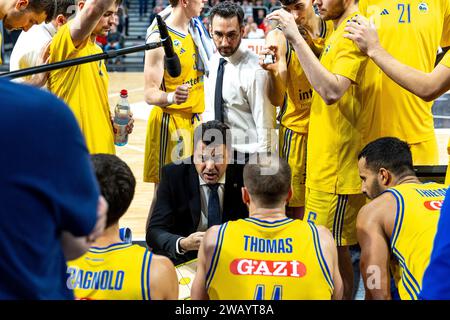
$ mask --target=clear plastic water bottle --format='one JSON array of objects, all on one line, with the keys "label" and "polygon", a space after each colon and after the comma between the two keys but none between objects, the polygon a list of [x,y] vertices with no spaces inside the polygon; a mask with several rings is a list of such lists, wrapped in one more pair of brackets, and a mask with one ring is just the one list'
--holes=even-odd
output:
[{"label": "clear plastic water bottle", "polygon": [[120,99],[115,108],[114,125],[115,130],[114,141],[115,145],[119,146],[123,146],[127,144],[128,140],[128,134],[126,128],[129,121],[130,108],[128,100],[128,94],[127,90],[123,89],[120,93]]}]

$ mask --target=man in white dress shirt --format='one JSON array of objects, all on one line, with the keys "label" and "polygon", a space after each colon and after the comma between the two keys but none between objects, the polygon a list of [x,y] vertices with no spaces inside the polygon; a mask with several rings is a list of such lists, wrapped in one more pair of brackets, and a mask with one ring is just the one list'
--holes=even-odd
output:
[{"label": "man in white dress shirt", "polygon": [[244,14],[242,8],[233,2],[226,1],[218,4],[210,10],[210,32],[218,52],[211,58],[209,68],[210,72],[208,81],[205,81],[205,112],[203,116],[204,121],[215,119],[223,122],[230,127],[232,136],[232,146],[234,150],[234,160],[241,164],[243,159],[247,162],[249,156],[253,154],[270,152],[275,150],[276,137],[270,137],[274,134],[275,116],[275,109],[268,97],[268,73],[259,66],[258,56],[243,46],[241,42],[244,32],[243,20]]},{"label": "man in white dress shirt", "polygon": [[[12,51],[10,61],[10,71],[14,71],[27,68],[33,67],[44,63],[47,55],[46,48],[59,28],[67,22],[69,17],[76,13],[76,0],[56,0],[57,5],[56,12],[56,17],[49,23],[43,23],[38,25],[34,25],[28,32],[22,31]],[[16,82],[23,82],[40,87],[45,84],[46,74],[42,74],[39,76],[29,76],[22,78],[15,79]]]}]

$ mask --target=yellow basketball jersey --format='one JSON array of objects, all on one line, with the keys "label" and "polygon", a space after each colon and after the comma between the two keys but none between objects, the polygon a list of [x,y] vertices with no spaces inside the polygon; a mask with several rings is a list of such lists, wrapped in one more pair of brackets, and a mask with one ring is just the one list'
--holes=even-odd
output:
[{"label": "yellow basketball jersey", "polygon": [[[48,80],[48,89],[57,96],[66,102],[74,114],[86,140],[86,143],[90,153],[104,153],[115,154],[113,130],[111,122],[108,95],[108,83],[109,79],[105,64],[103,60],[95,62],[87,63],[76,66],[51,71]],[[89,37],[86,41],[77,48],[75,48],[70,34],[70,29],[71,21],[60,28],[54,37],[50,46],[50,63],[102,53],[102,49]]]},{"label": "yellow basketball jersey", "polygon": [[386,191],[393,194],[396,199],[397,205],[397,212],[393,232],[391,236],[391,247],[393,254],[399,262],[401,279],[398,280],[397,286],[401,299],[410,299],[417,300],[421,289],[423,275],[428,265],[432,250],[434,238],[437,231],[437,226],[440,214],[440,209],[446,194],[447,187],[441,184],[433,183],[419,184],[410,183],[398,185]]},{"label": "yellow basketball jersey", "polygon": [[150,300],[150,268],[153,254],[145,248],[137,245],[133,245],[129,243],[117,243],[104,248],[91,247],[87,253],[78,259],[68,262],[68,268],[67,272],[69,275],[67,282],[68,287],[74,289],[74,294],[77,299],[110,300]]},{"label": "yellow basketball jersey", "polygon": [[[311,108],[309,132],[307,151],[307,175],[306,186],[311,189],[334,194],[355,194],[362,193],[356,159],[363,146],[363,138],[365,130],[370,127],[370,110],[361,106],[361,90],[358,84],[363,80],[365,67],[368,57],[362,54],[353,42],[343,37],[346,24],[344,20],[325,42],[325,47],[320,60],[322,64],[326,69],[334,74],[338,74],[352,80],[352,84],[338,102],[332,105],[327,105],[319,94],[314,93]],[[350,19],[358,13],[358,11],[347,18]]]},{"label": "yellow basketball jersey", "polygon": [[440,62],[440,64],[441,64],[449,68],[450,68],[450,51],[449,51],[447,52],[446,52],[444,56]]},{"label": "yellow basketball jersey", "polygon": [[[287,83],[285,99],[279,115],[279,120],[282,125],[287,128],[298,133],[307,133],[308,131],[310,109],[313,91],[313,89],[307,78],[299,61],[295,51],[287,41],[287,51],[286,55],[287,67]],[[313,40],[317,48],[323,49],[325,41],[333,31],[333,22],[331,21],[322,21],[322,32],[319,38]]]},{"label": "yellow basketball jersey", "polygon": [[[443,33],[450,29],[450,1],[446,0],[359,0],[360,11],[367,17],[373,17],[378,30],[381,45],[394,57],[403,63],[427,73],[433,70],[438,48],[442,40],[442,45],[447,47],[450,43],[450,38],[442,38]],[[374,119],[376,130],[372,130],[369,141],[383,136],[394,136],[413,144],[432,139],[434,135],[433,117],[431,111],[432,103],[426,102],[398,85],[380,70],[371,60],[367,67],[367,76],[364,81],[363,87],[365,91],[363,105],[375,109]]]},{"label": "yellow basketball jersey", "polygon": [[[160,89],[166,92],[171,92],[175,91],[177,87],[183,84],[189,84],[191,87],[189,91],[189,96],[186,102],[179,105],[174,104],[167,106],[164,110],[164,112],[171,113],[177,113],[181,112],[188,113],[203,113],[204,109],[204,75],[202,71],[197,70],[197,60],[200,59],[194,42],[190,34],[184,34],[171,28],[168,25],[168,31],[172,41],[174,50],[179,58],[181,66],[181,72],[180,77],[172,78],[165,69],[164,74],[163,81]],[[156,28],[153,32],[159,32]]]},{"label": "yellow basketball jersey", "polygon": [[334,290],[332,277],[322,253],[316,227],[312,224],[299,220],[285,219],[273,222],[269,222],[252,218],[248,218],[229,222],[222,225],[219,230],[217,244],[207,276],[207,288],[210,299],[215,300],[282,300],[331,299]]},{"label": "yellow basketball jersey", "polygon": [[[449,68],[450,68],[450,51],[448,51],[444,56],[440,62],[440,64],[441,64]],[[450,154],[450,138],[448,144],[447,149],[449,156]],[[448,171],[450,169],[450,165],[449,167]]]}]

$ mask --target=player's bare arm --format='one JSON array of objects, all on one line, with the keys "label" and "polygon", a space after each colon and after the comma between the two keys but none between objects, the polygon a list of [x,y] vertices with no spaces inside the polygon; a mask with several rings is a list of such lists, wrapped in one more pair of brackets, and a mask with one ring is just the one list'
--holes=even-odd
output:
[{"label": "player's bare arm", "polygon": [[76,15],[70,28],[70,32],[72,40],[75,46],[76,47],[80,46],[88,37],[90,37],[100,18],[103,15],[109,10],[114,3],[114,0],[87,0],[84,4],[83,9]]},{"label": "player's bare arm", "polygon": [[[166,107],[172,104],[181,104],[187,100],[189,93],[189,85],[179,85],[171,98],[168,92],[165,92],[160,89],[163,79],[164,73],[164,48],[158,48],[156,49],[147,51],[145,55],[144,77],[145,81],[144,88],[144,93],[145,101],[149,104],[161,107]],[[155,33],[149,37],[149,42],[159,42],[160,40],[159,33]]]},{"label": "player's bare arm", "polygon": [[[146,51],[145,56],[144,76],[145,82],[144,87],[145,93],[144,91],[145,101],[149,104],[154,105],[162,107],[169,105],[168,100],[167,93],[159,89],[162,83],[164,72],[164,52],[163,48],[156,48],[158,49],[150,50]],[[149,41],[152,42],[159,42],[160,40],[159,33],[155,33],[150,36]]]},{"label": "player's bare arm", "polygon": [[351,80],[345,77],[331,73],[323,66],[300,33],[293,17],[291,14],[284,10],[280,9],[273,12],[266,17],[269,19],[277,20],[286,38],[291,44],[296,52],[303,69],[309,81],[314,88],[316,92],[320,95],[327,105],[335,104],[344,94],[351,85]]},{"label": "player's bare arm", "polygon": [[343,296],[343,285],[341,276],[339,270],[337,252],[336,246],[334,240],[330,231],[326,228],[322,226],[316,226],[319,234],[320,243],[325,260],[329,266],[334,285],[334,289],[332,299],[335,300],[341,300]]},{"label": "player's bare arm", "polygon": [[385,216],[387,212],[393,212],[389,210],[395,210],[395,201],[392,195],[385,193],[366,205],[359,211],[357,219],[357,236],[361,249],[360,268],[364,283],[366,293],[365,300],[387,300],[391,299],[390,290],[390,277],[389,268],[390,254],[389,241],[390,233],[386,232],[387,225]]},{"label": "player's bare arm", "polygon": [[158,255],[153,255],[152,261],[150,269],[150,273],[152,276],[150,279],[151,282],[150,285],[151,290],[150,295],[153,300],[177,300],[179,287],[178,286],[178,279],[175,268],[172,262],[166,257]]},{"label": "player's bare arm", "polygon": [[[275,29],[275,30],[270,31],[266,38],[264,48],[259,55],[259,62],[261,67],[269,72],[269,91],[270,93],[269,98],[272,105],[277,106],[282,106],[286,89],[287,73],[286,50],[287,52],[286,40],[283,34],[280,30]],[[274,58],[274,63],[270,64],[264,63],[265,55],[272,55]]]},{"label": "player's bare arm", "polygon": [[368,55],[383,71],[388,76],[399,85],[426,101],[431,101],[443,94],[450,88],[450,68],[439,64],[431,73],[426,73],[402,63],[396,59],[381,46],[375,24],[372,18],[370,21],[363,17],[357,17],[352,21],[348,22],[345,31],[349,32],[343,36],[355,42],[362,52]]},{"label": "player's bare arm", "polygon": [[196,300],[209,300],[209,296],[207,292],[206,285],[206,276],[209,269],[211,261],[214,251],[217,240],[218,233],[220,226],[214,226],[209,229],[206,232],[200,247],[198,254],[197,270],[195,278],[192,285],[191,294],[191,299]]}]

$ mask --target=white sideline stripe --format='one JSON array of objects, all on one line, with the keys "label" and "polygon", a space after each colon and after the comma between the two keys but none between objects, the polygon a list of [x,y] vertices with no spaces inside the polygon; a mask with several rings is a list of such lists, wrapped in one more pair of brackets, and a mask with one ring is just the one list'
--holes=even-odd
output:
[{"label": "white sideline stripe", "polygon": [[440,129],[435,129],[436,136],[437,135],[450,135],[450,128],[438,128]]}]

